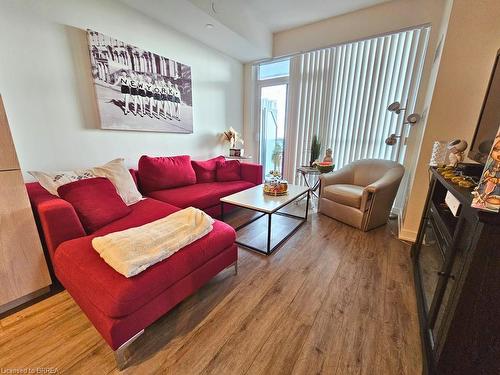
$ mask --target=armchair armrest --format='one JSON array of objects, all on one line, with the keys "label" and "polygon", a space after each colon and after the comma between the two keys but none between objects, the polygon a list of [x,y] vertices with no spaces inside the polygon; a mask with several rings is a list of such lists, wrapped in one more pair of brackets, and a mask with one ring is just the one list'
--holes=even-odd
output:
[{"label": "armchair armrest", "polygon": [[376,181],[365,187],[363,194],[361,205],[361,209],[366,212],[362,227],[363,230],[368,230],[386,222],[404,174],[404,167],[390,169],[383,177]]},{"label": "armchair armrest", "polygon": [[365,190],[371,193],[375,193],[381,191],[392,188],[391,190],[398,188],[403,174],[404,170],[398,168],[394,168],[386,173],[383,177],[376,181],[365,187]]},{"label": "armchair armrest", "polygon": [[243,180],[250,182],[256,185],[258,185],[262,184],[263,180],[263,166],[259,164],[253,163],[241,163],[241,175]]},{"label": "armchair armrest", "polygon": [[[397,168],[393,168],[395,169],[390,170],[382,177],[364,188],[362,200],[361,205],[361,209],[364,211],[368,209],[368,204],[371,199],[375,199],[375,195],[383,195],[386,201],[388,197],[390,202],[392,196],[394,198],[398,189],[404,170]],[[380,200],[381,197],[377,198]]]}]

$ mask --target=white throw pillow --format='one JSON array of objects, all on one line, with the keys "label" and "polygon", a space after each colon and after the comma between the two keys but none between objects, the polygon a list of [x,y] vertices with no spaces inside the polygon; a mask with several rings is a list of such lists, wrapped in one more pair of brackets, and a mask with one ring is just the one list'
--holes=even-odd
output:
[{"label": "white throw pillow", "polygon": [[50,194],[57,195],[57,189],[61,186],[79,180],[98,177],[104,177],[109,179],[115,187],[117,192],[126,204],[129,205],[136,203],[142,199],[142,196],[138,190],[130,173],[124,164],[124,159],[120,158],[109,162],[102,166],[93,168],[70,171],[54,172],[49,172],[29,171],[30,174],[37,179],[41,186],[45,188]]}]

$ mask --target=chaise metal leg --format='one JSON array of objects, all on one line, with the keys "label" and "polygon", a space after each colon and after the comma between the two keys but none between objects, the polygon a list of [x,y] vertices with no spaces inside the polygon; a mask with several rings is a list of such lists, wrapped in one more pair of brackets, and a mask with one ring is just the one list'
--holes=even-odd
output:
[{"label": "chaise metal leg", "polygon": [[118,370],[122,370],[126,367],[129,357],[128,348],[138,337],[144,333],[144,329],[143,329],[136,334],[123,344],[115,351],[114,350],[115,359]]},{"label": "chaise metal leg", "polygon": [[234,267],[234,275],[237,275],[238,273],[238,261],[236,260],[235,262],[225,268],[226,269],[230,269],[228,268]]}]

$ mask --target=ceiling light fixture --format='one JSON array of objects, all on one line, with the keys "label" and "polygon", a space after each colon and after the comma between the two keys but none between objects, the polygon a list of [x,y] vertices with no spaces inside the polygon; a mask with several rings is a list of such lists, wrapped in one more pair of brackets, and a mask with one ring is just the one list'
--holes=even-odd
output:
[{"label": "ceiling light fixture", "polygon": [[210,30],[215,28],[214,24],[208,23],[205,25],[206,29],[209,29]]}]

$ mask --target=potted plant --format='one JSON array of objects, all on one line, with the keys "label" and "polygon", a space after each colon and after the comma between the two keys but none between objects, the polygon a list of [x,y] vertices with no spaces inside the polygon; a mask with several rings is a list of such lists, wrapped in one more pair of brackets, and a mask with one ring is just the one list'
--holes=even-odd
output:
[{"label": "potted plant", "polygon": [[311,142],[311,152],[310,165],[311,167],[315,164],[313,163],[319,159],[319,158],[321,146],[321,143],[320,143],[317,135],[314,135]]}]

